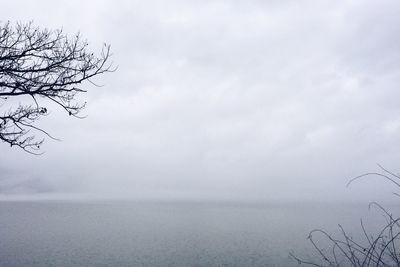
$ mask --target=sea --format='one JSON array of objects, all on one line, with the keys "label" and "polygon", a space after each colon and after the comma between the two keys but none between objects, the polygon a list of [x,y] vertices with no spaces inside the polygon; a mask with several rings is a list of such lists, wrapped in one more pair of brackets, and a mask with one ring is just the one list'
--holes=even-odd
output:
[{"label": "sea", "polygon": [[[322,229],[334,235],[340,236],[339,224],[355,238],[363,238],[360,223],[361,218],[367,231],[376,232],[385,220],[376,209],[370,210],[367,203],[348,204],[316,203],[251,203],[192,201],[52,201],[0,201],[0,266],[167,266],[298,266],[297,261],[291,257],[290,252],[305,259],[313,259],[316,255],[307,237],[312,229]],[[400,214],[400,206],[390,206],[389,209]],[[322,239],[317,243],[323,246],[326,240]]]}]

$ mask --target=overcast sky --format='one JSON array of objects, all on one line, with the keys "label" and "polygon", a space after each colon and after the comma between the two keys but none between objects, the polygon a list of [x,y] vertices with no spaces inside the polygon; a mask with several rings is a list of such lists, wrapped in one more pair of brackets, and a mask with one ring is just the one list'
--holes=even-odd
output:
[{"label": "overcast sky", "polygon": [[395,172],[399,169],[400,121],[400,1],[288,1],[188,1],[107,1],[103,0],[89,1],[15,1],[1,2],[0,17],[2,21],[25,22],[32,20],[38,26],[53,29],[64,28],[65,32],[73,34],[79,31],[90,42],[92,50],[98,50],[104,42],[111,44],[117,72],[96,79],[105,87],[97,88],[88,83],[84,87],[90,91],[79,98],[88,102],[84,120],[72,119],[57,108],[39,123],[63,142],[47,140],[43,149],[46,153],[41,156],[33,156],[3,144],[0,148],[0,195],[83,195],[99,197],[223,199],[310,200],[380,199],[392,189],[375,177],[345,188],[350,178],[368,171],[378,171],[377,162]]}]

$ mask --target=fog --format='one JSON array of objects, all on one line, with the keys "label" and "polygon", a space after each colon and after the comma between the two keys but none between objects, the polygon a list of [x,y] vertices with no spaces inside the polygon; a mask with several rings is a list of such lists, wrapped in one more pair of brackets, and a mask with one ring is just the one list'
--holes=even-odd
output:
[{"label": "fog", "polygon": [[0,194],[2,198],[22,197],[111,198],[135,198],[225,200],[306,201],[355,201],[391,199],[392,187],[381,179],[372,177],[345,187],[350,178],[369,171],[378,171],[377,162],[394,172],[398,170],[398,150],[400,143],[400,48],[400,2],[396,1],[168,1],[76,1],[3,1],[0,13],[2,21],[21,22],[33,21],[37,26],[63,30],[71,35],[80,32],[88,41],[94,51],[99,51],[103,42],[111,44],[113,62],[119,69],[95,80],[104,86],[83,85],[89,92],[78,97],[89,104],[82,114],[88,117],[81,120],[71,118],[58,107],[53,107],[50,114],[38,123],[62,142],[47,139],[41,156],[32,156],[20,150],[1,144],[0,165]]}]

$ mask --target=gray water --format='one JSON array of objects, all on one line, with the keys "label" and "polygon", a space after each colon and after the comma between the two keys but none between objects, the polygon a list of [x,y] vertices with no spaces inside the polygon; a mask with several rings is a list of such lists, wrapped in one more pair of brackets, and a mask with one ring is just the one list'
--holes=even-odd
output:
[{"label": "gray water", "polygon": [[315,228],[323,228],[335,233],[338,222],[357,236],[360,232],[360,218],[364,218],[371,230],[381,222],[378,214],[369,212],[367,205],[289,204],[246,204],[224,203],[191,203],[179,202],[175,203],[117,202],[64,202],[44,201],[42,202],[0,202],[0,266],[297,266],[297,263],[288,256],[290,251],[295,251],[297,255],[308,256],[312,255],[310,246],[306,239],[309,231]]}]

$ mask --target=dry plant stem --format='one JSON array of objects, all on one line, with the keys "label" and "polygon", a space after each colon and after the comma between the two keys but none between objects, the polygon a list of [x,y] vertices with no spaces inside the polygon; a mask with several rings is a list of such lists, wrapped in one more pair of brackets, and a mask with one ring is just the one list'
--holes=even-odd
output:
[{"label": "dry plant stem", "polygon": [[[349,235],[340,224],[339,227],[341,233],[340,237],[336,238],[332,235],[323,230],[318,229],[311,231],[308,238],[318,256],[315,260],[304,260],[290,252],[290,256],[297,261],[299,265],[303,265],[327,267],[350,266],[359,267],[382,266],[387,267],[400,266],[400,250],[399,246],[400,238],[400,218],[394,216],[382,206],[375,202],[371,202],[369,208],[377,208],[382,214],[385,219],[385,223],[375,235],[371,235],[366,229],[361,219],[361,228],[364,236],[356,240]],[[400,187],[398,180],[400,180],[399,176],[387,170],[378,164],[383,173],[367,173],[356,177],[350,180],[349,184],[361,178],[373,175],[376,175],[389,181],[397,187]],[[328,247],[320,245],[322,240],[328,243]]]}]

